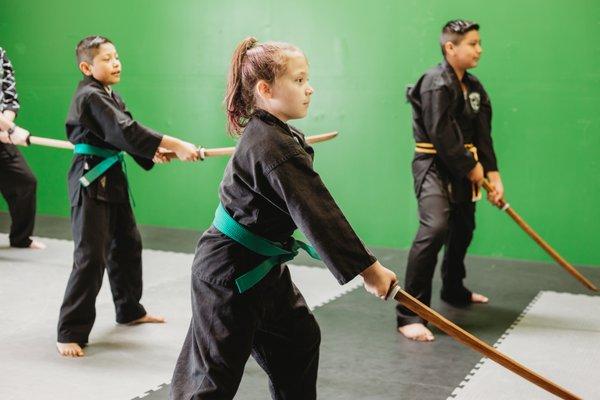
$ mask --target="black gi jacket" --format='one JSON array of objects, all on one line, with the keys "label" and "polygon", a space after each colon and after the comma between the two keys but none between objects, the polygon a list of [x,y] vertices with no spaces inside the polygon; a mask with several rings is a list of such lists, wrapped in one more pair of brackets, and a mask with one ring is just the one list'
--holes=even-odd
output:
[{"label": "black gi jacket", "polygon": [[486,172],[498,170],[491,135],[492,108],[489,97],[478,79],[469,73],[464,73],[463,82],[468,88],[467,99],[465,99],[458,79],[452,67],[445,61],[424,74],[413,87],[407,91],[407,98],[413,109],[413,132],[415,141],[432,143],[437,151],[436,155],[416,153],[413,162],[413,171],[415,190],[418,197],[425,175],[434,161],[445,183],[451,186],[452,200],[456,202],[469,201],[472,194],[472,186],[466,176],[476,163],[471,153],[463,147],[465,143],[472,143],[477,147],[479,160]]},{"label": "black gi jacket", "polygon": [[[6,110],[13,111],[16,115],[20,108],[14,74],[14,70],[12,64],[8,58],[4,49],[0,47],[0,112],[4,112]],[[14,145],[8,144],[0,143],[0,149],[2,149],[12,157],[16,156],[18,153]]]},{"label": "black gi jacket", "polygon": [[[114,90],[110,95],[102,84],[93,78],[85,76],[79,83],[71,103],[66,122],[66,131],[69,141],[74,144],[84,143],[98,147],[126,152],[130,154],[139,165],[146,170],[152,169],[153,165],[152,159],[162,139],[162,134],[144,126],[134,120],[119,95]],[[86,188],[82,187],[79,180],[85,173],[103,160],[99,156],[75,155],[68,175],[69,191],[71,206],[79,205],[81,193],[85,192],[88,197],[112,203],[125,203],[129,202],[127,183],[120,162],[114,165]]]},{"label": "black gi jacket", "polygon": [[[303,232],[341,285],[348,282],[376,260],[357,236],[337,205],[318,174],[313,169],[313,149],[306,142],[302,133],[265,111],[257,110],[250,120],[225,171],[220,188],[220,201],[231,216],[253,233],[274,241],[286,243],[297,227]],[[201,237],[194,265],[194,273],[199,279],[231,287],[234,279],[255,267],[267,258],[247,249],[211,227]]]}]

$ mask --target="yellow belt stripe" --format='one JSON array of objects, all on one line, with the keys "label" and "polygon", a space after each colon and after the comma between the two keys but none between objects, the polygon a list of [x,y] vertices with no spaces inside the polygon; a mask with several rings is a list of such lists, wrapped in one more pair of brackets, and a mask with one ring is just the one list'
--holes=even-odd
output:
[{"label": "yellow belt stripe", "polygon": [[[416,142],[415,152],[419,153],[430,154],[438,154],[434,147],[433,144],[424,142]],[[477,150],[476,146],[470,143],[464,145],[465,148],[472,153],[475,161],[478,161],[478,157]],[[477,201],[481,199],[481,192],[478,186],[474,184],[473,186],[472,201]]]}]

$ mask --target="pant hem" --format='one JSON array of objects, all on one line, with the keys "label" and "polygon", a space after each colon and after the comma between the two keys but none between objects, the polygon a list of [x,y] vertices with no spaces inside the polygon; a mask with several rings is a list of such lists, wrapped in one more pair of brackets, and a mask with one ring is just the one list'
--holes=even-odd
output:
[{"label": "pant hem", "polygon": [[428,322],[422,318],[418,316],[398,316],[397,319],[397,328],[399,328],[407,325],[416,323],[420,323],[426,326]]},{"label": "pant hem", "polygon": [[132,322],[147,315],[147,313],[143,306],[141,310],[134,314],[129,315],[125,317],[117,317],[115,321],[119,324],[127,324]]},{"label": "pant hem", "polygon": [[57,340],[58,343],[76,343],[82,347],[86,347],[84,346],[88,343],[89,337],[89,336],[74,335],[58,335]]},{"label": "pant hem", "polygon": [[33,241],[30,239],[25,240],[27,241],[19,242],[10,242],[10,246],[16,248],[28,248],[31,244]]}]

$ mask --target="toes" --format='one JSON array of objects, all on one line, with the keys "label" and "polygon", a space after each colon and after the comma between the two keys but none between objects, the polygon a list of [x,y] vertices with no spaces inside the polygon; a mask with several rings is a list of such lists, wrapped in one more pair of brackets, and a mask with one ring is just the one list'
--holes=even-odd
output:
[{"label": "toes", "polygon": [[164,323],[165,319],[162,317],[145,316],[137,320],[130,322],[129,325],[135,325],[151,323]]},{"label": "toes", "polygon": [[163,323],[165,322],[165,318],[161,316],[148,316],[141,320],[143,321],[140,322],[151,323]]},{"label": "toes", "polygon": [[413,340],[421,342],[428,342],[433,340],[433,337],[429,335],[425,334],[421,334],[423,335],[416,336]]},{"label": "toes", "polygon": [[67,357],[83,357],[84,353],[82,349],[78,346],[57,346],[59,354],[62,356]]},{"label": "toes", "polygon": [[397,330],[407,338],[414,341],[423,342],[430,342],[434,340],[433,334],[426,328],[423,326],[421,327],[411,327],[415,329],[406,329],[406,327],[399,327]]},{"label": "toes", "polygon": [[485,296],[477,293],[473,293],[471,299],[472,302],[475,303],[488,303],[490,299]]},{"label": "toes", "polygon": [[61,356],[67,357],[71,357],[72,355],[71,356],[71,351],[68,349],[63,349],[58,352],[62,355]]}]

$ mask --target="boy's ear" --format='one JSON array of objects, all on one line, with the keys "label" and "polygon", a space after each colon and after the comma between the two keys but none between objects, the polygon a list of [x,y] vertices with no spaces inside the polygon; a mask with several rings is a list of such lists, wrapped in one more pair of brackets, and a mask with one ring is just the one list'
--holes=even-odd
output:
[{"label": "boy's ear", "polygon": [[82,73],[87,76],[91,76],[92,74],[92,69],[91,65],[87,62],[85,61],[83,61],[79,63],[79,68]]},{"label": "boy's ear", "polygon": [[259,80],[256,85],[256,89],[260,97],[266,99],[270,99],[272,95],[271,87],[270,86],[267,82],[263,80]]},{"label": "boy's ear", "polygon": [[454,54],[455,46],[451,41],[447,41],[444,45],[445,53],[448,55],[452,55]]}]

